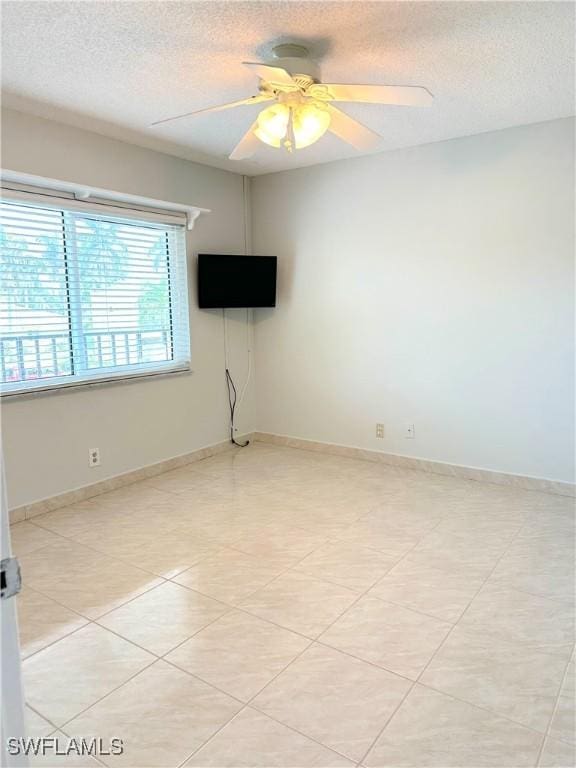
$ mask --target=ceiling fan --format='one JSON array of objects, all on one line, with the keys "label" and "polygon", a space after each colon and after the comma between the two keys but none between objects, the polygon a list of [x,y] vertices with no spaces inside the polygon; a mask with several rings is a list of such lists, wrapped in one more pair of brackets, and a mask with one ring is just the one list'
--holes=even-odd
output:
[{"label": "ceiling fan", "polygon": [[205,108],[151,123],[155,126],[201,114],[220,111],[245,105],[274,102],[261,112],[229,156],[231,160],[241,160],[250,157],[256,152],[260,141],[277,148],[283,147],[290,152],[313,144],[328,130],[360,151],[376,148],[381,136],[333,106],[333,102],[384,104],[399,106],[429,106],[433,100],[432,94],[424,87],[410,86],[328,84],[320,83],[318,65],[310,59],[308,50],[303,46],[292,44],[282,44],[273,48],[274,64],[244,62],[260,80],[259,93],[244,99],[218,106]]}]

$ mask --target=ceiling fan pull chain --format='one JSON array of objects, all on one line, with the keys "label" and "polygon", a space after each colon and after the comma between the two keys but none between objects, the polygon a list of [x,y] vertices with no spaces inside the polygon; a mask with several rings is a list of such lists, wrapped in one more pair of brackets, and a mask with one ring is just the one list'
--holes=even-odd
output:
[{"label": "ceiling fan pull chain", "polygon": [[295,139],[294,135],[293,116],[293,108],[289,106],[289,116],[286,134],[284,142],[283,142],[285,147],[289,153],[292,153],[294,146]]}]

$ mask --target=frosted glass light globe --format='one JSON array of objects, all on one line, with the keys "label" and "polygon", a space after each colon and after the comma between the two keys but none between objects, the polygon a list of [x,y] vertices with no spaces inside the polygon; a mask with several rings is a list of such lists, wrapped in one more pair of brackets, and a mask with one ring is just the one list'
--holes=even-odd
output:
[{"label": "frosted glass light globe", "polygon": [[324,106],[316,102],[301,102],[291,103],[281,102],[268,107],[259,114],[254,132],[257,138],[268,145],[278,148],[283,145],[290,151],[294,145],[297,149],[309,146],[322,137],[330,125],[330,114]]}]

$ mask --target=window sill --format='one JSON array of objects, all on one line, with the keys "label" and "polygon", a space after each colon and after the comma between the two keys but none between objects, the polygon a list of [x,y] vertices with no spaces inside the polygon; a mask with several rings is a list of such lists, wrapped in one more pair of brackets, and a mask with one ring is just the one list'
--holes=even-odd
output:
[{"label": "window sill", "polygon": [[146,380],[186,375],[192,373],[192,368],[188,366],[172,370],[144,372],[127,375],[50,385],[44,387],[32,388],[10,391],[0,391],[0,400],[7,401],[14,399],[18,400],[60,394],[88,389],[139,382]]}]

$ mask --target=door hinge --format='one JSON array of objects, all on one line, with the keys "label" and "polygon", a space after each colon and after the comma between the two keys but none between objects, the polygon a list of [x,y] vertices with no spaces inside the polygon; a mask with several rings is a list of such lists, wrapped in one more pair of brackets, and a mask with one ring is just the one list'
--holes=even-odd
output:
[{"label": "door hinge", "polygon": [[7,599],[19,593],[21,589],[21,576],[20,567],[17,557],[2,559],[0,562],[0,599]]}]

